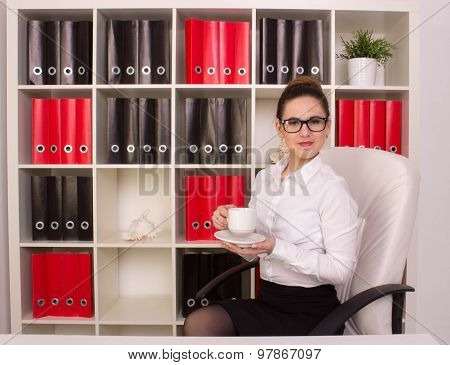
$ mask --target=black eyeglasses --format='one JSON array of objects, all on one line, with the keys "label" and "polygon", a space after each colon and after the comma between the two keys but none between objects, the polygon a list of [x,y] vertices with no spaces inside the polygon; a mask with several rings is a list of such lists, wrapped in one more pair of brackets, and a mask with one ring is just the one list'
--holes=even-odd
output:
[{"label": "black eyeglasses", "polygon": [[326,126],[326,122],[328,121],[328,117],[321,117],[315,116],[305,121],[300,120],[299,118],[293,117],[285,120],[281,120],[281,124],[282,124],[285,131],[289,133],[296,133],[300,131],[304,124],[306,124],[309,130],[313,132],[320,132],[324,130]]}]

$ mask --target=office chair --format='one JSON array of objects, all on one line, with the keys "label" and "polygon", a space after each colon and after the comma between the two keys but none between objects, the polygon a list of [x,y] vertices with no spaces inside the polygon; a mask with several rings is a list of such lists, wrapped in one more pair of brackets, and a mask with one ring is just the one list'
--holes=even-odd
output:
[{"label": "office chair", "polygon": [[[352,196],[359,205],[359,214],[361,221],[359,233],[361,242],[355,271],[351,279],[344,285],[336,289],[341,304],[316,325],[309,335],[376,334],[396,334],[403,333],[402,322],[404,311],[405,293],[414,291],[413,287],[403,284],[407,254],[415,222],[420,180],[419,171],[413,162],[407,158],[390,152],[365,148],[343,147],[334,147],[321,150],[322,161],[331,166],[337,174],[343,176],[349,184]],[[229,277],[259,265],[259,257],[255,260],[237,265],[213,279],[197,292],[196,296],[199,301],[213,289]]]}]

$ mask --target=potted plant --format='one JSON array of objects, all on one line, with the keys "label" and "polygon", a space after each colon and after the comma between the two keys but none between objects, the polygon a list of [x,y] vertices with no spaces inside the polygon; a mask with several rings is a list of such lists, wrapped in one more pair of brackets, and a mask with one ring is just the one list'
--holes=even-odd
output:
[{"label": "potted plant", "polygon": [[344,48],[343,52],[336,55],[338,59],[344,59],[348,60],[348,73],[350,85],[367,86],[375,85],[377,66],[383,67],[388,59],[392,57],[392,50],[396,48],[393,44],[382,38],[378,39],[373,39],[373,31],[367,31],[358,30],[353,33],[353,39],[346,41],[341,37]]}]

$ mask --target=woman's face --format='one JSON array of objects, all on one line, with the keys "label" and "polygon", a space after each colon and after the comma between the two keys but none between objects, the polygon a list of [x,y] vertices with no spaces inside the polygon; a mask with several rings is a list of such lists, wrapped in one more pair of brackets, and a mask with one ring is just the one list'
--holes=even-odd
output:
[{"label": "woman's face", "polygon": [[[308,160],[313,158],[321,149],[324,144],[326,139],[330,132],[330,125],[331,121],[329,117],[325,129],[320,132],[314,132],[310,130],[306,124],[303,124],[301,130],[295,133],[287,133],[278,119],[275,122],[275,126],[280,137],[284,137],[286,144],[289,148],[290,156],[300,160]],[[315,116],[322,117],[326,117],[326,113],[323,109],[319,101],[312,97],[308,96],[302,96],[291,100],[286,103],[282,117],[283,121],[294,117],[305,121]],[[302,145],[301,142],[313,142],[309,145]],[[298,124],[297,130],[300,126]]]}]

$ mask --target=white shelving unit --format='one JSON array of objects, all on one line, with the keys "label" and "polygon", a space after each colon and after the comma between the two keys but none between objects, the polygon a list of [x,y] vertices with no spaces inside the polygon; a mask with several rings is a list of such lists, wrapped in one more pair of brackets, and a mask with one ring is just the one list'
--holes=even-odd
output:
[{"label": "white shelving unit", "polygon": [[[370,4],[354,0],[290,1],[229,1],[219,8],[211,8],[211,3],[204,0],[192,0],[188,6],[180,0],[155,1],[131,0],[125,3],[115,0],[79,0],[76,4],[52,0],[12,0],[7,2],[8,109],[7,113],[10,274],[11,286],[11,326],[13,333],[113,335],[182,336],[183,318],[181,314],[181,253],[187,251],[222,250],[216,242],[187,243],[184,238],[183,176],[190,173],[205,174],[217,171],[224,174],[244,174],[249,190],[257,171],[268,165],[267,152],[279,145],[273,126],[277,102],[285,85],[259,85],[259,18],[264,17],[279,17],[324,20],[324,89],[329,99],[333,132],[335,128],[335,101],[340,98],[370,98],[401,99],[403,103],[402,153],[409,158],[418,159],[419,94],[418,49],[419,1],[374,1]],[[248,102],[248,143],[254,150],[245,165],[186,165],[171,148],[171,163],[164,165],[108,165],[105,152],[106,97],[171,97],[171,146],[179,146],[184,124],[183,99],[187,97],[246,97]],[[251,85],[189,85],[185,83],[184,21],[190,17],[251,22]],[[93,21],[93,85],[27,85],[27,19],[88,19]],[[106,22],[107,18],[120,19],[165,19],[170,22],[171,58],[171,83],[166,85],[106,85]],[[93,177],[94,242],[32,242],[31,237],[31,197],[29,176],[34,175],[84,175]],[[31,99],[35,97],[92,97],[93,164],[89,165],[31,165]],[[92,252],[93,258],[93,288],[95,315],[90,319],[68,318],[32,319],[30,259],[32,253],[50,251]],[[360,28],[373,29],[376,36],[384,36],[398,45],[385,70],[379,71],[377,86],[364,88],[348,86],[345,62],[336,59],[335,54],[341,51],[340,37],[348,38],[351,32]],[[151,218],[165,230],[156,238],[133,245],[120,238],[120,233],[146,208],[151,209]],[[408,283],[414,286],[417,282],[415,277],[416,243],[414,237],[408,262]],[[243,274],[243,297],[254,297],[254,270]],[[407,305],[407,313],[414,314],[414,295],[409,295]],[[326,147],[335,146],[335,136],[332,132]]]}]

